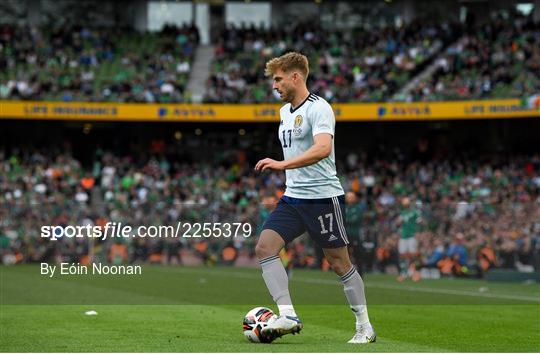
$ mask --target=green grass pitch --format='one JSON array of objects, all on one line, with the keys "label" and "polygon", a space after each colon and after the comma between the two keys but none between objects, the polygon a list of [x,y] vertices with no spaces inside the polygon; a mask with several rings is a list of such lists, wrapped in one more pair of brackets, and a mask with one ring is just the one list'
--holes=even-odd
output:
[{"label": "green grass pitch", "polygon": [[[144,266],[141,276],[56,276],[50,279],[40,275],[37,266],[1,267],[0,351],[5,352],[216,352],[442,352],[449,351],[472,352],[540,352],[540,286],[536,284],[514,284],[467,280],[428,280],[417,283],[396,283],[393,277],[382,275],[365,275],[365,280],[370,318],[378,334],[377,343],[358,346],[345,343],[354,333],[354,318],[347,306],[340,282],[333,273],[295,270],[290,284],[293,300],[305,327],[300,335],[283,337],[270,344],[251,344],[243,337],[241,323],[244,314],[254,306],[269,306],[275,310],[258,269],[163,267]],[[85,316],[87,310],[97,310],[98,316]]]}]

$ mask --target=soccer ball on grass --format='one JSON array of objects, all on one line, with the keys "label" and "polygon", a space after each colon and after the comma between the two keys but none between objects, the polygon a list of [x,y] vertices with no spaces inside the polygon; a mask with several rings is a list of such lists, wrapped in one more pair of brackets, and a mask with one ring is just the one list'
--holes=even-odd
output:
[{"label": "soccer ball on grass", "polygon": [[273,311],[268,308],[264,307],[256,307],[249,311],[245,316],[243,322],[243,332],[245,336],[250,342],[257,343],[269,343],[272,341],[262,336],[261,330],[268,325],[268,320],[274,315]]}]

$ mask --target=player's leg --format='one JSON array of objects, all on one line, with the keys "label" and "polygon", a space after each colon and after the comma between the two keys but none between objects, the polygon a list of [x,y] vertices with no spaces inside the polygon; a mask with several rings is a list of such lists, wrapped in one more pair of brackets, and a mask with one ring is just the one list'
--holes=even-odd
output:
[{"label": "player's leg", "polygon": [[294,309],[290,295],[288,285],[288,277],[283,264],[279,256],[279,251],[289,242],[304,232],[305,228],[303,223],[294,208],[286,203],[282,199],[268,218],[265,223],[260,237],[256,247],[256,253],[262,268],[263,278],[272,297],[278,306],[280,315],[272,317],[268,322],[268,324],[261,332],[272,340],[285,334],[292,333],[297,333],[301,330],[303,326]]},{"label": "player's leg", "polygon": [[376,339],[376,335],[370,323],[368,313],[364,288],[364,283],[360,275],[352,264],[349,257],[347,246],[336,248],[327,248],[323,249],[326,257],[334,271],[341,279],[346,297],[353,312],[356,318],[356,335],[348,342],[356,344],[374,342]]},{"label": "player's leg", "polygon": [[296,317],[289,291],[288,284],[288,277],[284,266],[279,256],[280,250],[284,247],[285,243],[284,239],[275,231],[270,229],[266,229],[262,231],[255,249],[256,254],[259,260],[262,270],[262,275],[268,289],[274,301],[279,309],[280,315],[292,316]]},{"label": "player's leg", "polygon": [[398,268],[399,274],[397,278],[397,281],[401,282],[405,280],[407,276],[410,255],[409,254],[409,245],[406,239],[400,238],[398,245],[399,259]]},{"label": "player's leg", "polygon": [[412,255],[411,258],[410,268],[411,270],[411,278],[414,282],[418,282],[421,278],[421,274],[419,270],[421,261],[420,259],[420,255],[418,251],[418,242],[415,236],[410,239],[410,243],[409,248]]},{"label": "player's leg", "polygon": [[364,284],[360,275],[350,261],[348,250],[349,241],[347,237],[345,226],[345,215],[344,196],[325,199],[320,199],[303,209],[302,214],[309,233],[312,239],[322,248],[326,258],[334,271],[341,279],[346,297],[353,312],[356,318],[356,334],[348,343],[366,343],[375,341],[375,333],[369,321],[364,290]]}]

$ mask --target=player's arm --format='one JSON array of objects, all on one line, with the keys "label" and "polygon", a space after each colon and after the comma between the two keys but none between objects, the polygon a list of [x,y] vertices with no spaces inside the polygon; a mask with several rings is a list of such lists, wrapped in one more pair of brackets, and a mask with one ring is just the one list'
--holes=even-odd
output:
[{"label": "player's arm", "polygon": [[313,138],[314,143],[311,147],[302,154],[293,158],[283,161],[284,169],[294,169],[308,166],[314,164],[327,157],[331,154],[332,148],[332,135],[327,133],[316,134]]},{"label": "player's arm", "polygon": [[267,169],[281,170],[290,169],[295,169],[312,165],[329,156],[332,150],[332,142],[333,136],[328,133],[322,133],[316,135],[313,137],[314,143],[311,147],[302,154],[290,159],[282,161],[278,161],[268,158],[261,160],[256,164],[255,169],[263,171]]}]

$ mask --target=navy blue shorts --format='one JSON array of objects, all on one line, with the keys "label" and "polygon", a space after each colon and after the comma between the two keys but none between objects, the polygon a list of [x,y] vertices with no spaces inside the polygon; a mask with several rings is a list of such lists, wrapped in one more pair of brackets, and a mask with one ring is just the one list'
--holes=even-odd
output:
[{"label": "navy blue shorts", "polygon": [[284,196],[280,199],[274,211],[270,214],[262,229],[270,229],[275,231],[282,237],[286,244],[293,240],[307,231],[310,236],[317,244],[323,248],[337,248],[345,246],[349,244],[345,229],[345,197],[343,195],[335,197],[320,199],[303,199]]}]

